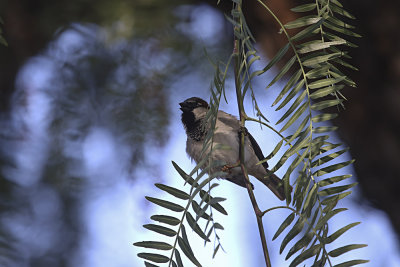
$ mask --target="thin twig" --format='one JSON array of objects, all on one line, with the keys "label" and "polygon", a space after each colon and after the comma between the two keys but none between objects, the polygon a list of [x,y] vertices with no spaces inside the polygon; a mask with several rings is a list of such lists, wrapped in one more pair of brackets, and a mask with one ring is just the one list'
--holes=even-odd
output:
[{"label": "thin twig", "polygon": [[[263,224],[262,219],[263,214],[259,208],[250,183],[248,175],[247,170],[244,164],[244,151],[245,131],[241,131],[241,136],[239,144],[240,148],[239,153],[239,157],[241,169],[246,182],[246,187],[254,210],[256,217],[260,236],[262,244],[265,261],[267,267],[271,267],[271,263],[268,251],[267,245],[264,228]],[[239,41],[235,36],[234,45],[234,49],[233,53],[235,56],[234,67],[235,83],[237,98],[238,107],[240,118],[240,125],[244,130],[246,115],[244,109],[243,102],[243,98],[240,86],[238,68],[239,70],[239,61],[240,57],[239,52]],[[237,8],[239,9],[241,5],[237,4]]]}]

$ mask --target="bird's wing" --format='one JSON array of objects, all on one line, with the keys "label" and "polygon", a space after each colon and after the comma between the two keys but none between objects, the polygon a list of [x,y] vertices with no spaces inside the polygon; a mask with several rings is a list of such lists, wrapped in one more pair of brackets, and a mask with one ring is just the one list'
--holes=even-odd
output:
[{"label": "bird's wing", "polygon": [[[253,136],[250,133],[247,129],[248,128],[245,128],[246,134],[249,138],[251,145],[257,157],[260,161],[265,159],[263,158],[265,158],[260,147]],[[269,165],[268,164],[266,161],[261,164],[263,165],[265,169],[267,169]],[[240,137],[240,131],[239,133],[239,139]]]},{"label": "bird's wing", "polygon": [[239,129],[240,124],[239,123],[238,119],[234,116],[225,112],[220,110],[219,112],[218,110],[218,118],[221,122],[234,129]]}]

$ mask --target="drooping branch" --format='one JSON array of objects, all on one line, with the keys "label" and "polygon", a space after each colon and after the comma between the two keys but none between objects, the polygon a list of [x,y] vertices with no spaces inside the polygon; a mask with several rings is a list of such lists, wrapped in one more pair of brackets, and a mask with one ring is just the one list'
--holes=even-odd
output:
[{"label": "drooping branch", "polygon": [[[265,261],[267,267],[271,267],[271,263],[268,250],[265,234],[264,228],[262,220],[263,214],[259,208],[250,183],[246,167],[244,164],[244,153],[245,133],[244,129],[246,116],[243,103],[244,95],[242,95],[242,92],[239,79],[240,79],[239,66],[242,51],[243,50],[239,49],[240,44],[239,40],[235,36],[234,43],[234,49],[233,54],[235,55],[234,66],[235,85],[237,100],[238,107],[240,119],[240,126],[242,130],[241,133],[239,143],[239,160],[241,169],[244,177],[245,177],[246,187],[257,219],[257,223],[262,244]],[[235,5],[238,10],[238,12],[241,7],[240,4]]]}]

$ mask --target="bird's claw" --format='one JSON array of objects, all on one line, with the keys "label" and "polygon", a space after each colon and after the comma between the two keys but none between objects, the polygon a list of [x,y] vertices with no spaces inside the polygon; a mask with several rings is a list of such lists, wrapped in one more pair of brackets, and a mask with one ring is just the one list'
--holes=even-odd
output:
[{"label": "bird's claw", "polygon": [[244,134],[246,137],[248,135],[248,131],[246,127],[242,126],[240,126],[239,131],[239,132]]},{"label": "bird's claw", "polygon": [[232,167],[229,165],[224,165],[221,170],[223,171],[221,172],[226,172],[230,173],[230,171]]},{"label": "bird's claw", "polygon": [[237,161],[235,164],[231,165],[227,164],[223,166],[221,170],[224,172],[226,172],[231,173],[231,169],[232,169],[239,166],[240,165],[240,161]]}]

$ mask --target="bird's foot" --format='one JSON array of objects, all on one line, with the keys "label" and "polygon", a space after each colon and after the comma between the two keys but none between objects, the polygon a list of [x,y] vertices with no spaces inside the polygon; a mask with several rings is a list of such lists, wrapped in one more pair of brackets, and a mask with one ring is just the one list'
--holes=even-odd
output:
[{"label": "bird's foot", "polygon": [[247,136],[248,135],[248,131],[246,127],[242,126],[240,126],[239,131],[239,132],[244,134],[244,136]]},{"label": "bird's foot", "polygon": [[238,160],[235,164],[231,165],[227,164],[223,166],[221,170],[224,172],[226,172],[230,173],[231,172],[231,168],[232,169],[239,166],[240,165],[240,161]]}]

